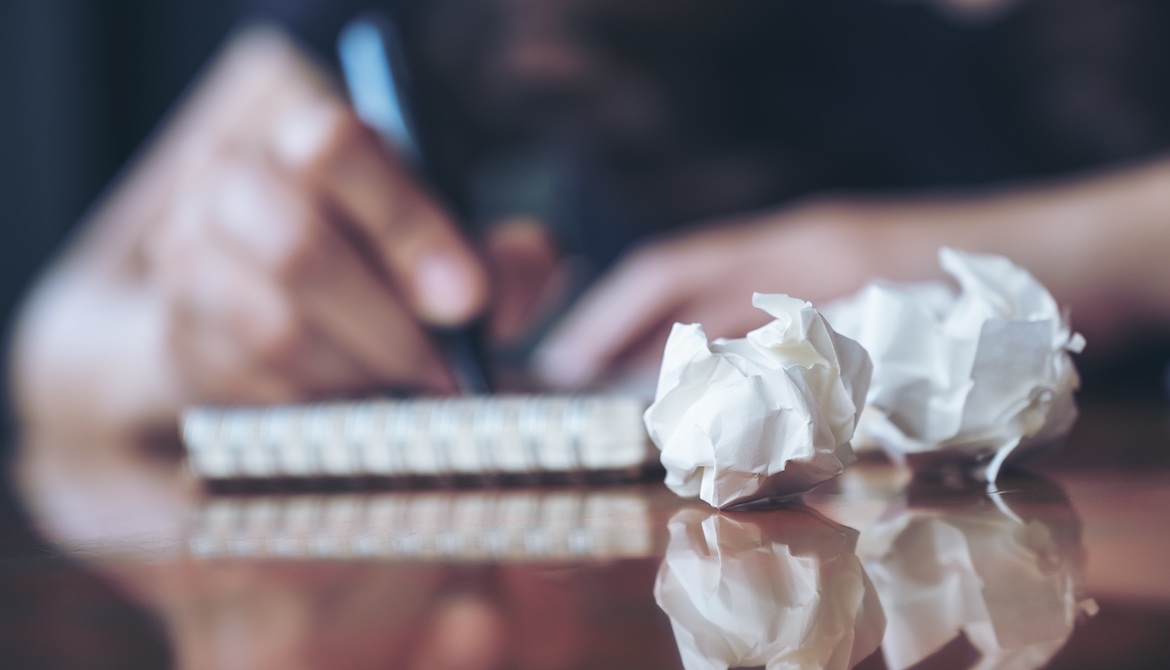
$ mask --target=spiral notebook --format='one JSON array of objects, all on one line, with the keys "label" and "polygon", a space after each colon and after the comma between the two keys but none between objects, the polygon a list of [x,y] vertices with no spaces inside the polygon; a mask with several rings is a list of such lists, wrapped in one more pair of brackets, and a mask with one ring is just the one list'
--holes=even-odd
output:
[{"label": "spiral notebook", "polygon": [[184,413],[182,429],[189,470],[200,479],[213,480],[381,477],[385,478],[591,474],[623,479],[639,477],[658,458],[641,422],[645,404],[641,398],[602,395],[592,396],[499,395],[440,399],[382,400],[259,407],[196,407]]}]

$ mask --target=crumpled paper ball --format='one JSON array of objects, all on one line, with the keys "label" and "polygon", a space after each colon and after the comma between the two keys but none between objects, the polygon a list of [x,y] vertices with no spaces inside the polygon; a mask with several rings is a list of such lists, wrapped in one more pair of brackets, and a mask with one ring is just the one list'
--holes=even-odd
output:
[{"label": "crumpled paper ball", "polygon": [[734,515],[692,508],[678,511],[668,523],[670,539],[653,591],[659,607],[669,616],[684,668],[688,670],[725,670],[730,667],[804,668],[823,670],[847,670],[874,652],[881,643],[886,623],[881,603],[855,552],[858,532],[834,523],[811,510],[797,507],[764,514]]},{"label": "crumpled paper ball", "polygon": [[939,253],[942,267],[959,283],[959,293],[942,283],[903,284],[873,283],[855,295],[823,309],[835,329],[863,344],[873,360],[873,376],[855,443],[861,447],[876,445],[920,473],[957,469],[993,483],[1004,465],[1055,441],[1069,431],[1078,415],[1073,395],[1080,382],[1069,352],[1080,352],[1085,340],[1070,330],[1068,319],[1049,292],[1025,270],[1000,256],[975,254],[944,248]]},{"label": "crumpled paper ball", "polygon": [[859,344],[835,332],[809,303],[782,295],[754,294],[752,303],[775,319],[741,339],[709,341],[699,324],[675,324],[666,346],[655,399],[644,415],[649,435],[660,450],[668,487],[681,496],[698,497],[717,508],[790,498],[834,477],[855,460],[850,441],[866,396],[871,370],[870,358]]}]

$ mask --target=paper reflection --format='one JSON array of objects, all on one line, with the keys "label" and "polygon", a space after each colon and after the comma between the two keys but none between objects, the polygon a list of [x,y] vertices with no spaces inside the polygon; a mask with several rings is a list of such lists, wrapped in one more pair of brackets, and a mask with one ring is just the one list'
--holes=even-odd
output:
[{"label": "paper reflection", "polygon": [[1062,648],[1072,632],[1079,613],[1095,611],[1095,604],[1079,594],[1084,558],[1080,537],[1080,522],[1057,485],[1035,478],[1013,480],[1002,494],[987,494],[978,486],[958,490],[938,484],[915,486],[875,524],[863,531],[858,551],[886,610],[888,625],[882,649],[888,668],[900,670],[930,659],[945,647],[965,640],[980,659],[974,668],[1040,668]]},{"label": "paper reflection", "polygon": [[796,508],[767,512],[721,513],[689,508],[676,513],[669,522],[670,541],[655,586],[655,599],[671,620],[684,666],[690,670],[752,666],[843,669],[851,667],[878,649],[886,622],[876,594],[855,553],[858,532],[830,521],[810,509]]}]

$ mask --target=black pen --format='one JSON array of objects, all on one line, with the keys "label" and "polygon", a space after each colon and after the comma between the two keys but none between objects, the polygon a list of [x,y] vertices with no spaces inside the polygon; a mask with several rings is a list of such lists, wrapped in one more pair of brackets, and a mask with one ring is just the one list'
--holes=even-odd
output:
[{"label": "black pen", "polygon": [[[409,80],[400,42],[392,23],[382,15],[366,14],[348,23],[340,33],[338,44],[339,59],[352,103],[360,118],[405,160],[419,178],[425,178],[425,160],[414,123],[409,98]],[[432,328],[430,332],[455,376],[461,392],[465,395],[489,394],[491,390],[481,345],[474,326],[461,328]]]}]

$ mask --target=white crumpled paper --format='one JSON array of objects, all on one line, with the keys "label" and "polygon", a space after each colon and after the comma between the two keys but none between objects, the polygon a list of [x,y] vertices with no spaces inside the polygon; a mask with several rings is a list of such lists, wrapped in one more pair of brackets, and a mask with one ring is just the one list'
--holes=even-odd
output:
[{"label": "white crumpled paper", "polygon": [[800,668],[834,670],[849,669],[879,648],[886,622],[881,606],[855,552],[858,532],[831,522],[808,509],[794,508],[766,514],[736,517],[694,508],[677,512],[668,524],[670,541],[655,584],[655,600],[669,617],[686,670],[725,670],[730,667]]},{"label": "white crumpled paper", "polygon": [[754,294],[752,303],[776,319],[741,339],[709,341],[699,324],[676,324],[666,345],[655,401],[644,414],[651,440],[661,449],[667,485],[679,495],[699,498],[718,508],[754,502],[783,500],[797,495],[837,475],[856,458],[849,443],[866,396],[871,370],[869,358],[859,344],[836,333],[809,303],[782,295]]},{"label": "white crumpled paper", "polygon": [[1068,321],[1049,292],[1026,271],[1000,256],[972,254],[944,248],[939,251],[942,267],[959,282],[959,294],[943,283],[902,285],[874,283],[855,295],[825,308],[824,313],[835,329],[863,344],[873,360],[873,376],[855,443],[861,446],[880,445],[895,459],[921,472],[957,466],[993,483],[1003,465],[1068,433],[1077,415],[1073,394],[1080,382],[1069,352],[1080,352],[1084,338],[1071,332]]},{"label": "white crumpled paper", "polygon": [[[878,523],[861,531],[858,552],[883,604],[888,623],[882,650],[888,669],[895,670],[917,666],[961,635],[983,657],[969,668],[1042,668],[1067,642],[1079,617],[1096,612],[1097,604],[1082,594],[1084,551],[1080,543],[1080,524],[1062,492],[1036,500],[1043,514],[1029,520],[1007,506],[1008,496],[980,496],[961,508],[954,503],[961,495],[951,490],[941,495],[937,507],[894,505]],[[1044,482],[1031,482],[1024,485],[1027,500],[1044,488]]]}]

